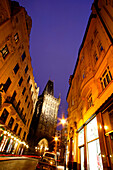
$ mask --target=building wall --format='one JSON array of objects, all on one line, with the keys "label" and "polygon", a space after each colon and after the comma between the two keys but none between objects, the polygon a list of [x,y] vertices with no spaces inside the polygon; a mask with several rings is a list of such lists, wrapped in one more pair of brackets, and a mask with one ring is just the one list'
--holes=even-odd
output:
[{"label": "building wall", "polygon": [[[78,146],[78,135],[81,129],[84,129],[84,168],[88,168],[89,165],[87,152],[88,148],[87,149],[88,144],[87,139],[87,124],[92,118],[96,117],[97,121],[98,129],[99,136],[98,136],[101,149],[101,152],[103,152],[102,143],[102,139],[100,134],[105,133],[104,128],[102,133],[99,128],[99,122],[101,126],[105,126],[106,122],[103,123],[99,121],[99,112],[103,112],[101,108],[106,104],[106,109],[110,106],[105,102],[112,98],[113,80],[112,82],[113,76],[113,48],[112,33],[113,23],[112,19],[113,13],[113,8],[110,4],[106,4],[106,1],[99,1],[95,1],[95,2],[92,6],[92,12],[90,16],[84,37],[81,46],[79,50],[77,63],[75,67],[74,72],[72,76],[71,83],[68,93],[67,97],[68,107],[68,118],[69,122],[68,131],[68,141],[70,142],[71,139],[74,140],[74,145],[76,148],[72,147],[72,155],[70,161],[78,162],[78,165],[81,164],[80,150],[81,146]],[[101,155],[102,159],[103,167],[105,169],[109,167],[113,164],[112,160],[107,161],[107,154]],[[113,130],[111,126],[112,123],[109,122],[107,125],[109,126],[109,130],[106,132],[110,134]],[[106,117],[102,115],[101,116],[103,122],[104,117]],[[105,143],[104,148],[106,148],[106,141]],[[70,132],[73,128],[73,133]],[[105,116],[110,119],[109,116]],[[109,154],[109,160],[110,158],[110,152]],[[110,110],[109,112],[111,112],[111,108]],[[73,161],[72,159],[73,156]],[[78,168],[79,170],[79,165]]]},{"label": "building wall", "polygon": [[[31,64],[31,58],[29,52],[29,35],[28,24],[31,26],[31,18],[27,17],[28,16],[24,8],[17,5],[19,3],[13,4],[13,9],[11,2],[5,0],[4,2],[0,1],[1,6],[0,7],[0,11],[2,14],[2,19],[0,25],[0,79],[0,83],[4,85],[1,87],[3,91],[1,94],[2,94],[2,106],[0,112],[1,126],[3,125],[6,131],[9,131],[11,135],[16,136],[14,137],[21,141],[26,141],[29,130],[30,125],[34,111],[35,105],[37,101],[39,88],[38,89],[36,84],[34,80],[33,71]],[[18,128],[14,133],[14,129],[16,124],[18,124]],[[4,118],[5,112],[7,112],[8,116]],[[21,131],[19,135],[19,132],[19,131],[21,127]],[[10,122],[12,118],[13,122]],[[12,125],[9,125],[9,121],[11,124]]]}]

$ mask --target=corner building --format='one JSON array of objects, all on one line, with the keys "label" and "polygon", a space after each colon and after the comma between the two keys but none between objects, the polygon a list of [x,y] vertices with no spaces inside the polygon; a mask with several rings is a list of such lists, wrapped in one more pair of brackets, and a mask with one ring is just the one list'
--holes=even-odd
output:
[{"label": "corner building", "polygon": [[29,132],[29,129],[32,118],[34,111],[35,105],[37,101],[38,95],[38,89],[33,76],[33,70],[31,64],[31,58],[29,52],[29,42],[30,32],[32,24],[32,21],[23,7],[20,7],[18,3],[14,1],[6,0],[0,0],[0,103],[0,152],[12,153],[17,154],[22,154],[25,147],[29,147],[26,143],[27,136]]},{"label": "corner building", "polygon": [[113,169],[113,1],[99,0],[95,0],[92,6],[92,10],[87,26],[83,40],[78,53],[78,57],[75,68],[73,74],[70,78],[70,85],[67,96],[68,108],[68,156],[69,166],[72,167],[73,165],[73,169],[89,170],[104,170]]}]

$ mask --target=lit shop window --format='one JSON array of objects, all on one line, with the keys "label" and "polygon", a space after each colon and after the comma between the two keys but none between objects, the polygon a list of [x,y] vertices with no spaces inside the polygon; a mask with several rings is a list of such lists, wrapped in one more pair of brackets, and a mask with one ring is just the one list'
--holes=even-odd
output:
[{"label": "lit shop window", "polygon": [[84,129],[83,129],[79,132],[78,137],[78,146],[80,146],[84,144]]},{"label": "lit shop window", "polygon": [[3,59],[5,59],[9,52],[7,44],[1,49],[3,50],[0,50],[0,51],[2,54]]},{"label": "lit shop window", "polygon": [[14,36],[14,37],[16,44],[19,40],[19,37],[17,32]]},{"label": "lit shop window", "polygon": [[107,67],[107,68],[104,72],[101,78],[100,79],[101,85],[103,90],[104,89],[105,89],[108,84],[109,84],[112,79],[112,77],[111,73],[109,69],[109,67]]},{"label": "lit shop window", "polygon": [[102,160],[101,155],[101,151],[100,149],[99,138],[97,124],[97,122],[96,117],[87,124],[87,143],[88,149],[87,156],[88,160],[87,160],[89,168],[89,169],[94,170],[103,170]]}]

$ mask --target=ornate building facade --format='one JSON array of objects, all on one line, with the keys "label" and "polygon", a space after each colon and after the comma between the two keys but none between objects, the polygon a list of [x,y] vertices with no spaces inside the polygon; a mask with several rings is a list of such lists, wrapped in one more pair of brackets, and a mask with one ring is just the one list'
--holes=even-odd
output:
[{"label": "ornate building facade", "polygon": [[18,2],[7,0],[3,0],[5,1],[0,0],[0,103],[0,152],[4,152],[18,154],[22,154],[24,148],[27,146],[26,141],[29,130],[30,125],[33,115],[38,96],[38,92],[39,90],[34,80],[33,71],[31,64],[31,58],[29,52],[29,44],[30,32],[32,24],[31,18],[27,14],[24,8],[19,6]]},{"label": "ornate building facade", "polygon": [[113,1],[101,0],[95,0],[92,6],[92,11],[89,19],[84,37],[81,46],[79,50],[78,57],[75,68],[70,80],[70,85],[67,96],[68,108],[68,147],[69,155],[68,157],[69,165],[72,166],[71,162],[73,162],[73,167],[75,168],[84,170],[89,169],[93,170],[104,169],[113,169]]},{"label": "ornate building facade", "polygon": [[[53,138],[55,135],[56,128],[57,124],[57,116],[60,103],[60,96],[59,98],[55,98],[54,95],[54,84],[50,79],[47,83],[43,92],[42,95],[39,96],[36,106],[35,114],[34,114],[30,129],[29,138],[30,143],[32,140],[31,146],[34,147],[39,145],[40,150],[44,150],[45,149],[45,145],[43,142],[43,146],[40,146],[41,140],[46,141],[45,143],[49,142],[48,143],[48,146],[50,150],[52,150],[54,145],[54,142],[52,142]],[[44,139],[46,140],[43,140]]]}]

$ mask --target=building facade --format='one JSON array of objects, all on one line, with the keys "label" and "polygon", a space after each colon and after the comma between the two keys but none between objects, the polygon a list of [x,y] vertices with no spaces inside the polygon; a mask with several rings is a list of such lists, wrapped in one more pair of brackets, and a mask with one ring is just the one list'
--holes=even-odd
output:
[{"label": "building facade", "polygon": [[29,52],[29,44],[30,32],[32,24],[32,21],[23,7],[20,7],[18,3],[13,1],[7,0],[3,0],[5,1],[0,0],[0,103],[0,152],[4,152],[18,154],[22,154],[23,150],[25,146],[29,147],[26,143],[27,137],[29,130],[30,125],[33,115],[38,96],[38,92],[39,90],[34,80],[33,71],[31,64],[31,58]]},{"label": "building facade", "polygon": [[68,108],[68,151],[69,153],[68,160],[71,167],[73,162],[73,168],[84,170],[88,169],[93,170],[103,169],[105,170],[109,169],[113,169],[113,1],[99,0],[95,0],[92,6],[92,10],[83,39],[81,46],[78,53],[78,57],[75,68],[73,74],[70,78],[70,85],[67,96]]},{"label": "building facade", "polygon": [[54,85],[53,81],[49,80],[47,83],[43,92],[42,95],[39,96],[36,106],[35,114],[34,114],[30,129],[29,138],[30,143],[32,140],[32,145],[31,143],[32,148],[35,147],[37,147],[41,142],[40,141],[44,139],[47,139],[43,141],[46,141],[44,145],[43,143],[43,147],[41,146],[39,146],[42,153],[42,147],[44,152],[45,146],[45,144],[48,143],[48,146],[50,150],[52,150],[54,146],[54,142],[52,142],[53,138],[55,135],[56,128],[57,124],[57,116],[60,103],[60,96],[59,98],[55,98],[54,95]]}]

